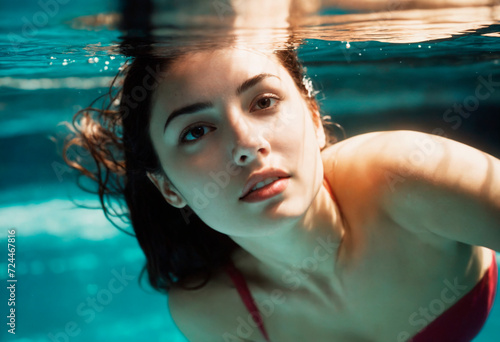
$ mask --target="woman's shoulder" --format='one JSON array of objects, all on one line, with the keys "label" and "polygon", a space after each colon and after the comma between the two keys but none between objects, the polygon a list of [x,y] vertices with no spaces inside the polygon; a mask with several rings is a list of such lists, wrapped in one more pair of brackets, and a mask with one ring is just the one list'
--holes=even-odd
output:
[{"label": "woman's shoulder", "polygon": [[[425,168],[425,163],[431,163],[433,158],[428,151],[437,152],[442,146],[435,142],[439,137],[414,131],[405,131],[401,130],[366,133],[344,140],[325,149],[322,154],[325,178],[329,183],[345,218],[352,228],[379,227],[387,224],[387,219],[393,211],[388,205],[401,196],[402,185],[409,183],[409,179],[413,179],[416,172]],[[408,158],[421,158],[421,162],[417,164],[408,163]],[[410,225],[403,224],[399,227],[412,230]]]},{"label": "woman's shoulder", "polygon": [[341,195],[344,190],[349,194],[362,196],[365,201],[375,200],[371,205],[378,202],[383,194],[388,195],[395,193],[399,184],[404,183],[407,179],[419,177],[420,175],[435,169],[435,165],[440,162],[445,154],[452,150],[456,150],[465,145],[438,136],[415,131],[403,130],[365,133],[358,135],[335,144],[323,150],[322,155],[325,176],[330,183]]},{"label": "woman's shoulder", "polygon": [[[216,274],[202,287],[194,290],[182,288],[178,285],[173,286],[169,291],[168,296],[168,305],[171,317],[178,328],[186,337],[190,341],[194,342],[201,341],[221,341],[224,330],[224,321],[222,313],[227,309],[223,294],[228,292],[227,285],[220,274]],[[221,335],[221,339],[216,337]]]},{"label": "woman's shoulder", "polygon": [[177,286],[170,288],[168,295],[168,304],[171,317],[178,328],[186,337],[189,341],[196,342],[215,342],[231,340],[228,336],[234,336],[236,333],[235,329],[238,323],[236,317],[244,317],[248,314],[229,276],[221,269],[215,273],[203,287],[195,290],[187,290]]},{"label": "woman's shoulder", "polygon": [[484,246],[499,251],[498,229],[500,202],[500,179],[498,171],[500,167],[500,160],[468,145],[440,136],[412,131],[387,131],[360,135],[336,144],[324,151],[322,155],[326,178],[329,183],[347,218],[362,224],[379,219],[389,218],[400,227],[404,228],[420,237],[424,235],[441,245],[447,246],[458,241],[467,244]]},{"label": "woman's shoulder", "polygon": [[367,158],[364,160],[370,160],[367,157],[376,155],[378,157],[387,153],[391,155],[396,151],[406,149],[409,147],[422,149],[429,148],[433,142],[443,138],[438,136],[416,131],[406,130],[395,130],[393,131],[379,131],[360,134],[346,139],[325,148],[322,152],[323,159],[327,160],[333,157],[341,157],[344,159],[358,159],[361,157]]},{"label": "woman's shoulder", "polygon": [[375,210],[382,192],[387,190],[385,176],[383,169],[379,167],[382,159],[389,155],[404,134],[401,130],[396,132],[375,132],[358,135],[347,139],[330,146],[321,152],[325,177],[335,194],[336,198],[344,211],[362,212],[366,214],[370,210]]}]

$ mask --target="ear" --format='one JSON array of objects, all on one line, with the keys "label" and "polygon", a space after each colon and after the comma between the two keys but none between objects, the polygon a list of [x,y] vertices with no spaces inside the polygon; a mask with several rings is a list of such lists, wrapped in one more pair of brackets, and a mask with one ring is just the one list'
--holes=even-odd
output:
[{"label": "ear", "polygon": [[187,204],[184,198],[180,194],[176,188],[172,185],[170,181],[165,178],[165,176],[159,174],[147,172],[147,176],[150,180],[160,192],[168,203],[173,206],[177,208],[184,208]]}]

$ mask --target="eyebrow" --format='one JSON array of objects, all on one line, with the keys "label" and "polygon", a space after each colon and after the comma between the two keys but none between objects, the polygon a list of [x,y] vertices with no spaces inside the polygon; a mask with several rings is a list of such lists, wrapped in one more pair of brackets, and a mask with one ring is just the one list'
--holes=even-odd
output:
[{"label": "eyebrow", "polygon": [[270,77],[275,77],[279,79],[279,77],[275,75],[262,73],[254,76],[247,80],[242,83],[237,89],[236,94],[240,95],[247,90],[260,82],[264,79]]},{"label": "eyebrow", "polygon": [[169,123],[176,117],[185,114],[190,114],[203,110],[208,109],[213,107],[213,104],[210,102],[199,102],[181,108],[173,111],[169,116],[164,126],[164,131],[165,131]]},{"label": "eyebrow", "polygon": [[[182,107],[173,111],[168,117],[164,126],[164,132],[168,125],[175,117],[186,114],[192,114],[199,111],[214,107],[212,102],[199,102],[193,104]],[[262,73],[254,76],[245,81],[237,88],[236,93],[238,96],[249,89],[256,85],[260,82],[266,78],[271,77],[275,77],[281,79],[275,75]]]}]

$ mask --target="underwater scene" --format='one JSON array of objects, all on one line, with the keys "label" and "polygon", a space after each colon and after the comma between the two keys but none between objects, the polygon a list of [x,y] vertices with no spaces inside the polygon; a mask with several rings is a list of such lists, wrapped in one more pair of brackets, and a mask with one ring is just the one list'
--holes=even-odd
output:
[{"label": "underwater scene", "polygon": [[[74,114],[109,92],[110,83],[130,58],[119,49],[123,36],[119,23],[122,4],[118,1],[43,0],[39,1],[18,0],[0,3],[0,244],[4,251],[0,260],[1,341],[33,342],[136,341],[187,342],[170,317],[166,296],[155,291],[140,274],[146,260],[128,222],[113,219],[118,228],[104,216],[98,197],[78,186],[78,172],[67,165],[62,157],[62,147],[69,130],[63,122],[71,122]],[[441,7],[424,2],[422,8],[403,1],[368,1],[364,7],[343,0],[304,10],[291,29],[286,19],[268,28],[265,15],[259,30],[241,23],[241,36],[255,44],[286,44],[292,31],[298,55],[304,66],[323,114],[342,126],[347,137],[373,131],[412,130],[440,135],[459,141],[500,158],[500,3],[487,1],[461,5],[451,1]],[[204,15],[195,12],[192,27],[183,27],[185,7],[180,1],[162,2],[155,19],[174,22],[158,29],[158,35],[176,38],[174,44],[168,38],[156,45],[163,49],[183,41],[195,47],[198,35],[207,35],[201,44],[213,41],[227,18],[236,14],[229,1],[214,0],[201,5]],[[491,314],[475,342],[500,341],[500,300],[497,295]],[[189,28],[192,34],[183,38]]]}]

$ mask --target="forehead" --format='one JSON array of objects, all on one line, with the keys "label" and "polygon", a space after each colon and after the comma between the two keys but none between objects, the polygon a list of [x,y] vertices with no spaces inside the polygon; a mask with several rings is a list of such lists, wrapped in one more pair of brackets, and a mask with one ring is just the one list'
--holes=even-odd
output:
[{"label": "forehead", "polygon": [[179,105],[183,98],[188,97],[193,98],[213,96],[222,91],[234,90],[241,82],[253,76],[263,73],[276,75],[284,82],[288,81],[293,82],[286,69],[282,66],[277,57],[273,54],[250,50],[232,48],[221,50],[191,53],[181,57],[168,67],[167,75],[159,86],[157,92],[161,95],[160,99],[165,96],[169,97],[169,107]]},{"label": "forehead", "polygon": [[269,71],[273,70],[277,72],[281,66],[277,58],[274,54],[261,52],[256,50],[249,50],[238,48],[229,48],[227,49],[196,52],[184,56],[179,59],[172,65],[170,69],[172,76],[185,76],[199,73],[210,74],[223,70],[227,73],[238,71],[246,71],[250,73],[259,73],[265,70]]}]

